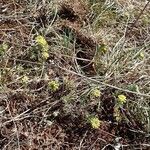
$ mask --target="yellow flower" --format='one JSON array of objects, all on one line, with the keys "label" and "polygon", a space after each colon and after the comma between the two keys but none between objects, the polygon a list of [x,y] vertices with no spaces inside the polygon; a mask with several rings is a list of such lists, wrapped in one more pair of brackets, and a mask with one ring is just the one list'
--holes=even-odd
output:
[{"label": "yellow flower", "polygon": [[114,117],[115,117],[117,122],[121,121],[121,115],[118,107],[114,107]]},{"label": "yellow flower", "polygon": [[37,43],[43,47],[47,46],[48,44],[44,37],[40,35],[38,35],[35,39]]},{"label": "yellow flower", "polygon": [[3,42],[2,47],[5,51],[6,50],[8,49],[8,44],[4,43]]},{"label": "yellow flower", "polygon": [[101,44],[99,48],[99,51],[105,53],[107,52],[107,46],[105,44]]},{"label": "yellow flower", "polygon": [[47,42],[43,36],[39,35],[35,38],[35,39],[38,44],[39,47],[40,45],[39,49],[40,48],[41,55],[43,59],[47,60],[49,57],[49,52],[48,54],[49,46]]},{"label": "yellow flower", "polygon": [[122,104],[126,103],[126,96],[122,94],[120,95],[118,95],[118,101],[121,105]]},{"label": "yellow flower", "polygon": [[144,54],[145,53],[141,52],[140,51],[139,56],[142,60],[144,58]]},{"label": "yellow flower", "polygon": [[0,56],[3,55],[8,48],[8,45],[5,43],[4,43],[0,45]]},{"label": "yellow flower", "polygon": [[90,123],[93,129],[94,128],[96,129],[100,127],[101,123],[101,122],[97,117],[93,117],[91,118],[90,119]]},{"label": "yellow flower", "polygon": [[42,47],[41,51],[44,52],[48,52],[49,48],[49,47],[50,46],[46,45]]},{"label": "yellow flower", "polygon": [[42,53],[42,57],[47,60],[49,57],[49,53],[45,51],[43,52]]},{"label": "yellow flower", "polygon": [[28,76],[25,75],[22,79],[23,84],[24,83],[28,83],[29,79]]},{"label": "yellow flower", "polygon": [[98,97],[102,96],[101,95],[101,93],[99,89],[97,88],[93,89],[91,92],[91,96]]},{"label": "yellow flower", "polygon": [[48,84],[48,88],[53,91],[54,91],[58,90],[59,86],[59,85],[58,81],[50,81]]}]

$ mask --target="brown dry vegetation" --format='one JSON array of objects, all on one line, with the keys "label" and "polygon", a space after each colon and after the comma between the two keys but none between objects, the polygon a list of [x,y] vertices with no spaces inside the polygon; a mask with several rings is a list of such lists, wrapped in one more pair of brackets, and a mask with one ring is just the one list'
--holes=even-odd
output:
[{"label": "brown dry vegetation", "polygon": [[[148,5],[134,26],[131,25],[136,19],[146,4],[146,1],[116,0],[50,0],[0,0],[0,149],[5,150],[113,150],[126,150],[137,149],[148,150],[150,146],[150,45],[150,5]],[[41,57],[40,51],[35,40],[37,35],[42,35],[46,40],[49,46],[48,52],[50,56],[45,61]],[[117,120],[114,114],[117,101],[117,96],[120,94],[126,95],[127,101],[123,106],[119,108],[120,120]],[[99,129],[93,129],[87,119],[91,116],[96,116],[101,122]],[[49,89],[48,82],[57,80],[60,84],[56,92]],[[101,93],[100,97],[93,97],[89,94],[93,88],[99,88]],[[25,82],[23,77],[28,77]],[[5,43],[6,48],[2,48]],[[118,149],[116,145],[120,145]]]}]

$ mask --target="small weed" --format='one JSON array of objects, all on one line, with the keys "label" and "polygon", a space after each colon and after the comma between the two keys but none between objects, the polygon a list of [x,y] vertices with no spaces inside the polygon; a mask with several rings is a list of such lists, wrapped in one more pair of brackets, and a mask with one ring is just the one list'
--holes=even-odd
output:
[{"label": "small weed", "polygon": [[25,75],[22,79],[22,82],[25,84],[27,84],[29,80],[29,77]]},{"label": "small weed", "polygon": [[100,92],[99,88],[93,88],[91,91],[90,96],[92,97],[96,97],[97,98],[101,96],[101,92]]},{"label": "small weed", "polygon": [[130,91],[139,92],[139,88],[138,85],[134,84],[132,84],[128,86],[128,88]]},{"label": "small weed", "polygon": [[89,121],[92,127],[92,128],[97,129],[100,127],[101,123],[101,122],[98,117],[90,117]]},{"label": "small weed", "polygon": [[98,52],[100,52],[105,54],[106,53],[108,49],[107,50],[107,45],[105,44],[101,44],[98,48]]},{"label": "small weed", "polygon": [[58,90],[60,85],[58,81],[55,80],[53,81],[48,82],[48,89],[52,91],[53,92],[57,91]]},{"label": "small weed", "polygon": [[120,108],[121,110],[123,106],[126,102],[126,96],[122,94],[118,95],[116,103],[114,107],[114,116],[117,122],[120,122],[122,120],[122,116],[120,110]]},{"label": "small weed", "polygon": [[43,51],[42,53],[42,57],[45,61],[46,60],[49,58],[49,53],[45,51]]},{"label": "small weed", "polygon": [[143,52],[140,52],[139,55],[140,58],[143,59],[144,59],[145,56]]},{"label": "small weed", "polygon": [[122,105],[126,103],[126,96],[122,94],[120,95],[118,95],[117,103],[120,105]]},{"label": "small weed", "polygon": [[38,44],[44,48],[47,48],[48,46],[48,44],[44,37],[40,35],[38,35],[35,39]]},{"label": "small weed", "polygon": [[35,38],[35,39],[38,45],[41,52],[41,55],[44,60],[47,60],[49,57],[49,52],[48,54],[49,46],[47,42],[43,36],[39,35]]},{"label": "small weed", "polygon": [[9,47],[8,44],[4,43],[0,45],[0,56],[3,56],[6,51],[8,48]]},{"label": "small weed", "polygon": [[115,106],[114,109],[114,116],[117,122],[119,122],[123,119],[122,118],[120,111],[120,108],[117,106]]}]

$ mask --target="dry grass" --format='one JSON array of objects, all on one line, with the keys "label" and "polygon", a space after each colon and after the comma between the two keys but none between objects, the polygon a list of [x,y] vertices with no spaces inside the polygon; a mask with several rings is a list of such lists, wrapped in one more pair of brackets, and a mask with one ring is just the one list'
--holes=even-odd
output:
[{"label": "dry grass", "polygon": [[[132,25],[138,17],[147,2],[148,1],[137,0],[102,0],[100,3],[99,0],[64,0],[51,0],[28,0],[24,1],[10,0],[0,0],[0,149],[7,150],[38,150],[42,149],[47,150],[99,150],[114,149],[118,150],[122,149],[149,149],[150,145],[150,62],[150,3],[146,8],[141,15],[134,26]],[[37,43],[35,39],[37,35],[42,35],[46,40],[48,44],[48,59],[43,59],[41,47]],[[100,120],[101,124],[98,129],[93,129],[88,120],[91,116],[95,116]],[[126,96],[126,103],[122,105],[117,104],[118,95],[122,94]],[[95,89],[99,89],[101,94],[96,97],[90,93]],[[59,84],[53,89],[48,86],[50,81],[54,81]],[[119,120],[115,115],[119,116]]]}]

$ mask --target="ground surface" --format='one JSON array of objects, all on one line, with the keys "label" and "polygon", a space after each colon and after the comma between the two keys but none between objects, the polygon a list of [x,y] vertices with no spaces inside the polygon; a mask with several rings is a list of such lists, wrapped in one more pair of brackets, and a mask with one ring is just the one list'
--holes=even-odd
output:
[{"label": "ground surface", "polygon": [[[107,150],[118,149],[128,150],[139,149],[146,150],[150,149],[150,45],[150,4],[146,6],[139,19],[135,22],[144,7],[148,1],[140,0],[73,0],[67,0],[63,1],[59,0],[0,0],[0,149],[7,150]],[[95,128],[91,118],[95,118],[98,122]],[[122,95],[122,102],[119,102],[119,95]],[[40,34],[40,41],[37,40]]]}]

